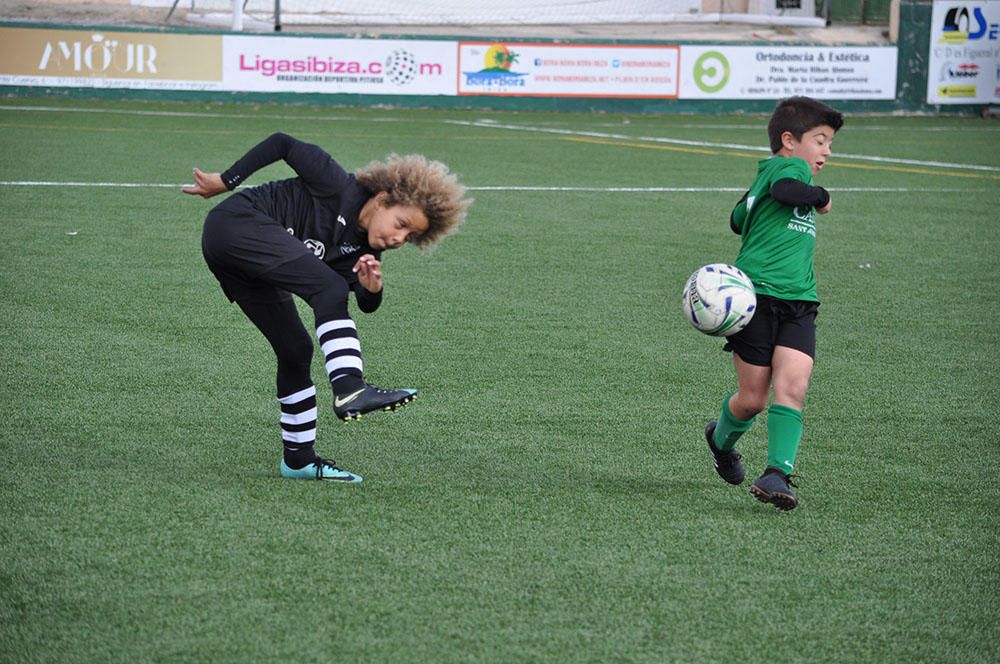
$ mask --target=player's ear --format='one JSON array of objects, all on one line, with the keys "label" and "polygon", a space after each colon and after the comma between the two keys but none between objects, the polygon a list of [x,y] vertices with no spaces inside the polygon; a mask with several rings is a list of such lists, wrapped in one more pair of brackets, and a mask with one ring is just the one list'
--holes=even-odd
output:
[{"label": "player's ear", "polygon": [[787,150],[792,150],[794,147],[797,140],[793,134],[789,131],[782,132],[781,138],[782,146]]}]

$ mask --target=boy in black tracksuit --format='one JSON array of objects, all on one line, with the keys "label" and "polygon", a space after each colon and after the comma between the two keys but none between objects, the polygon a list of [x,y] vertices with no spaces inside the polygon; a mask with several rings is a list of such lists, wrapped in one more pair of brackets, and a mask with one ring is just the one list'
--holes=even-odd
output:
[{"label": "boy in black tracksuit", "polygon": [[460,225],[472,200],[464,199],[464,189],[444,165],[418,155],[392,156],[350,175],[322,149],[278,132],[261,142],[223,173],[206,173],[195,168],[195,185],[182,188],[184,192],[206,198],[234,189],[258,169],[283,159],[299,176],[242,190],[215,207],[205,219],[202,242],[204,258],[230,300],[235,301],[271,344],[277,359],[277,388],[284,453],[279,469],[283,477],[360,483],[363,478],[315,455],[313,448],[316,436],[316,390],[311,379],[312,337],[303,324],[291,296],[295,294],[307,302],[315,314],[315,333],[321,345],[333,393],[335,414],[345,421],[375,410],[392,410],[413,400],[416,390],[384,390],[365,383],[357,329],[347,310],[349,293],[354,292],[359,309],[367,314],[379,308],[383,297],[380,252],[411,242],[423,248],[433,245]]}]

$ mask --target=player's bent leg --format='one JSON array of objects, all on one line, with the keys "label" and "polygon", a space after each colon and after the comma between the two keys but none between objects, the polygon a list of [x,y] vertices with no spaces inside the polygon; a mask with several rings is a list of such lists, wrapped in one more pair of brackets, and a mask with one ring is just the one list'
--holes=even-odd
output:
[{"label": "player's bent leg", "polygon": [[346,280],[313,256],[306,256],[284,264],[268,273],[268,279],[304,299],[314,311],[316,323],[316,333],[325,362],[325,366],[334,395],[333,408],[337,417],[344,421],[356,420],[366,413],[377,411],[392,411],[411,402],[416,397],[416,390],[410,389],[389,390],[377,387],[363,380],[364,364],[356,325],[349,315],[348,306],[349,287]]},{"label": "player's bent leg", "polygon": [[734,352],[733,363],[738,378],[738,391],[728,400],[727,405],[734,418],[745,421],[750,420],[767,407],[770,396],[772,373],[772,367],[749,363]]}]

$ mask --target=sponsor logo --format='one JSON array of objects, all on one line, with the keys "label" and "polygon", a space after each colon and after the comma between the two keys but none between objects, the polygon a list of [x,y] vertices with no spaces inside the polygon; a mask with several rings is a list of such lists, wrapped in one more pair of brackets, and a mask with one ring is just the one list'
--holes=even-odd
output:
[{"label": "sponsor logo", "polygon": [[309,238],[311,239],[305,239],[304,243],[317,257],[322,259],[325,255],[325,246],[323,242]]},{"label": "sponsor logo", "polygon": [[525,77],[529,74],[512,71],[513,65],[518,61],[518,54],[502,44],[493,44],[483,54],[484,68],[478,71],[470,72],[462,72],[465,76],[465,84],[470,87],[478,87],[487,90],[504,90],[510,88],[525,87]]},{"label": "sponsor logo", "polygon": [[810,207],[805,214],[801,213],[799,207],[793,208],[793,215],[788,223],[787,228],[794,231],[808,234],[816,238],[815,219],[815,209]]},{"label": "sponsor logo", "polygon": [[938,96],[942,97],[965,98],[975,98],[977,95],[975,85],[938,85]]},{"label": "sponsor logo", "polygon": [[63,72],[69,70],[76,73],[85,72],[95,74],[113,73],[120,74],[158,74],[156,59],[158,50],[152,44],[124,41],[97,33],[93,33],[90,40],[64,41],[60,40],[46,42],[38,66],[40,72]]},{"label": "sponsor logo", "polygon": [[997,23],[987,23],[981,8],[973,5],[971,15],[968,8],[964,6],[957,6],[949,9],[945,15],[942,26],[942,35],[938,43],[949,45],[960,45],[968,42],[984,39],[991,41],[997,40],[1000,27]]},{"label": "sponsor logo", "polygon": [[356,399],[364,390],[363,388],[347,396],[342,399],[335,395],[334,403],[335,407],[340,408]]},{"label": "sponsor logo", "polygon": [[709,51],[702,54],[695,62],[693,72],[695,85],[705,93],[715,93],[723,89],[729,80],[730,76],[730,66],[726,57],[720,51]]},{"label": "sponsor logo", "polygon": [[397,85],[404,85],[413,81],[418,71],[418,64],[414,55],[410,52],[404,49],[397,49],[390,54],[385,63],[385,73],[387,78],[393,83]]},{"label": "sponsor logo", "polygon": [[395,49],[384,62],[378,61],[339,60],[333,57],[312,55],[299,58],[271,58],[256,54],[239,54],[238,71],[253,73],[283,81],[378,83],[388,82],[400,86],[410,83],[419,76],[443,76],[443,66],[439,63],[418,63],[414,53],[404,49]]},{"label": "sponsor logo", "polygon": [[940,81],[965,80],[978,77],[980,70],[979,65],[972,63],[967,63],[957,64],[950,62],[946,62],[943,66],[939,78]]},{"label": "sponsor logo", "polygon": [[346,255],[354,253],[361,249],[361,245],[352,245],[348,244],[346,245],[340,245],[339,248],[341,255]]},{"label": "sponsor logo", "polygon": [[345,219],[344,219],[342,215],[338,215],[336,221],[342,225],[346,227],[347,223]]}]

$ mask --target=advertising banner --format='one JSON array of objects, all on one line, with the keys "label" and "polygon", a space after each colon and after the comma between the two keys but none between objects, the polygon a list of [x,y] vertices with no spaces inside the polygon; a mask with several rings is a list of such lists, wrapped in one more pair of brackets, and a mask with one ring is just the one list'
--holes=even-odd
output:
[{"label": "advertising banner", "polygon": [[459,63],[458,94],[565,97],[607,97],[676,98],[678,94],[679,46],[641,46],[475,42],[460,42],[458,54]]},{"label": "advertising banner", "polygon": [[239,91],[397,95],[455,95],[456,68],[455,41],[335,39],[228,35],[223,38],[223,79],[225,89]]},{"label": "advertising banner", "polygon": [[139,32],[8,28],[0,27],[0,85],[197,90],[221,89],[222,75],[222,40],[221,36]]},{"label": "advertising banner", "polygon": [[[89,87],[246,92],[448,96],[461,95],[674,99],[775,99],[798,94],[833,100],[891,100],[895,98],[897,48],[893,47],[711,46],[458,42],[443,40],[356,39],[249,35],[207,35],[170,33],[0,27],[0,85]],[[930,103],[996,101],[1000,85],[1000,67],[997,63],[997,14],[1000,0],[992,0],[973,6],[935,5],[936,37],[932,37]]]},{"label": "advertising banner", "polygon": [[895,98],[897,71],[897,49],[893,47],[829,47],[681,46],[680,97],[687,99],[778,99],[795,95],[804,95],[819,99],[842,100],[891,100]]},{"label": "advertising banner", "polygon": [[955,104],[1000,103],[1000,1],[988,0],[977,2],[933,2],[928,63],[927,101],[931,104]]}]

